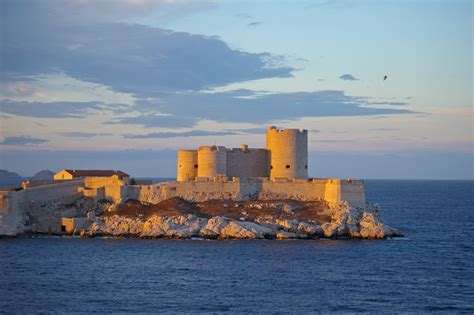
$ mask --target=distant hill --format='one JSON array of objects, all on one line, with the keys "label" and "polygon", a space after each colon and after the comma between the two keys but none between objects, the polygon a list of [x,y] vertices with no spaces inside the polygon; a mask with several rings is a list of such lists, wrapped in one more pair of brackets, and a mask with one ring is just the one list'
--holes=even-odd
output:
[{"label": "distant hill", "polygon": [[18,174],[14,172],[10,172],[6,170],[0,169],[0,178],[20,178],[22,177]]},{"label": "distant hill", "polygon": [[50,180],[54,179],[54,175],[55,173],[49,170],[42,170],[31,177],[31,179],[40,180]]}]

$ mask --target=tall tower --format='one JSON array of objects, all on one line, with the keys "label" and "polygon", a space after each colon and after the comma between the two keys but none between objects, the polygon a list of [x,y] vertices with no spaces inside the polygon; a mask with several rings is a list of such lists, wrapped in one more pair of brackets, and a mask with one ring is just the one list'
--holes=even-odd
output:
[{"label": "tall tower", "polygon": [[308,178],[308,130],[290,129],[285,129],[281,130],[273,126],[272,126],[267,129],[266,138],[266,149],[269,150],[270,162],[270,179],[281,178],[286,178],[290,179],[299,178],[304,179]]},{"label": "tall tower", "polygon": [[178,150],[177,169],[177,181],[184,181],[190,179],[194,179],[198,174],[198,150]]},{"label": "tall tower", "polygon": [[219,175],[226,175],[227,161],[226,148],[222,146],[201,146],[198,150],[198,177],[213,177]]}]

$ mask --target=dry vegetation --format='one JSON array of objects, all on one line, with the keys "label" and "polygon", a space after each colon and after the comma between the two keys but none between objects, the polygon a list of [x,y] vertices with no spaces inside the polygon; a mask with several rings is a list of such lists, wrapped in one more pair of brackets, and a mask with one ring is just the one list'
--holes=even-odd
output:
[{"label": "dry vegetation", "polygon": [[119,206],[115,211],[103,213],[103,216],[119,215],[129,217],[140,217],[147,218],[153,215],[164,216],[183,215],[192,214],[201,217],[207,218],[218,215],[225,216],[232,219],[239,219],[254,220],[258,217],[264,215],[269,215],[276,218],[295,219],[302,221],[308,221],[312,220],[322,222],[327,222],[331,219],[323,214],[325,204],[317,201],[307,202],[288,200],[256,200],[242,201],[220,200],[212,200],[204,202],[189,202],[177,197],[174,197],[154,205],[147,205],[135,200],[130,200]]}]

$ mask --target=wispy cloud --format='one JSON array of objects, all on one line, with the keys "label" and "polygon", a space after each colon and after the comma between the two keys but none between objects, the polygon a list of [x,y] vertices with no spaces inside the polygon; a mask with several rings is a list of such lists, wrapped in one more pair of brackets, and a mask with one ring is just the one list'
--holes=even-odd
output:
[{"label": "wispy cloud", "polygon": [[332,7],[337,9],[341,9],[353,7],[357,5],[362,1],[359,0],[320,0],[316,1],[313,1],[308,5],[305,6],[306,9],[315,8],[328,7]]},{"label": "wispy cloud", "polygon": [[250,15],[245,13],[241,13],[234,15],[238,18],[245,19],[253,19],[253,16]]},{"label": "wispy cloud", "polygon": [[255,27],[263,24],[263,22],[258,21],[256,22],[252,22],[247,24],[247,27]]},{"label": "wispy cloud", "polygon": [[195,130],[187,132],[159,132],[140,135],[127,134],[123,135],[124,138],[131,139],[138,139],[161,138],[166,138],[187,137],[210,136],[218,136],[235,135],[239,133],[227,131],[213,131]]},{"label": "wispy cloud", "polygon": [[126,105],[109,105],[93,102],[25,102],[8,100],[0,101],[0,112],[13,115],[26,117],[49,118],[83,118],[95,112],[112,111],[120,111],[129,106]]},{"label": "wispy cloud", "polygon": [[178,128],[193,127],[198,123],[199,119],[198,117],[167,115],[152,113],[147,113],[136,116],[120,117],[103,123],[113,125],[120,124],[141,125],[148,128],[160,127],[165,128]]},{"label": "wispy cloud", "polygon": [[401,129],[398,128],[375,128],[371,129],[368,129],[368,131],[397,131]]},{"label": "wispy cloud", "polygon": [[356,142],[356,140],[351,139],[346,140],[342,139],[329,139],[325,140],[313,140],[309,142],[320,143],[349,143]]},{"label": "wispy cloud", "polygon": [[347,80],[352,81],[359,80],[352,75],[350,74],[343,74],[345,75],[341,75],[339,78],[343,80]]},{"label": "wispy cloud", "polygon": [[216,136],[242,135],[251,134],[264,134],[267,130],[264,128],[248,128],[246,129],[225,129],[221,131],[194,130],[185,132],[159,132],[144,134],[124,134],[123,137],[129,139],[138,139],[161,138],[191,137]]},{"label": "wispy cloud", "polygon": [[10,81],[0,80],[0,95],[7,98],[14,97],[33,96],[36,92],[36,90],[31,86],[30,82],[24,81],[25,80],[21,81],[12,80]]},{"label": "wispy cloud", "polygon": [[109,136],[113,134],[109,133],[98,133],[80,132],[62,132],[57,134],[65,137],[78,138],[88,138],[102,136]]},{"label": "wispy cloud", "polygon": [[383,105],[398,106],[402,106],[410,104],[406,102],[401,102],[395,101],[391,102],[383,101],[378,101],[376,102],[368,102],[367,105]]},{"label": "wispy cloud", "polygon": [[146,127],[194,127],[199,120],[203,119],[221,122],[268,124],[283,120],[295,120],[305,117],[356,116],[402,114],[416,113],[407,109],[386,108],[366,107],[369,98],[348,96],[342,91],[330,91],[279,93],[259,93],[247,90],[239,90],[216,93],[209,93],[193,92],[163,95],[157,102],[151,101],[141,101],[135,106],[136,111],[144,113],[140,115],[131,117],[120,117],[106,123],[109,124],[134,124]]},{"label": "wispy cloud", "polygon": [[28,136],[16,136],[12,137],[6,137],[1,143],[0,141],[0,145],[36,145],[44,143],[49,141],[49,140],[37,138],[33,138]]}]

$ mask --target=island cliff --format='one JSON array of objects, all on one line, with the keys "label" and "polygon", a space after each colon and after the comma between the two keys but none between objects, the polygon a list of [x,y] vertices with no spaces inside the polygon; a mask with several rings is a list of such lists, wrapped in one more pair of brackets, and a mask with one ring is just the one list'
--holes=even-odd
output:
[{"label": "island cliff", "polygon": [[145,206],[132,203],[123,205],[117,208],[113,206],[106,212],[99,216],[92,216],[92,224],[83,230],[75,230],[71,232],[84,236],[94,236],[98,235],[152,238],[186,238],[197,237],[209,239],[282,239],[346,238],[382,239],[388,237],[401,236],[400,232],[383,224],[377,207],[373,206],[367,211],[351,208],[346,202],[334,207],[326,207],[316,202],[272,201],[246,201],[242,202],[216,201],[197,203],[189,203],[177,198],[173,198],[153,206]]}]

